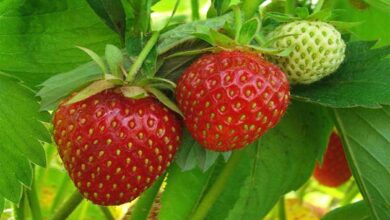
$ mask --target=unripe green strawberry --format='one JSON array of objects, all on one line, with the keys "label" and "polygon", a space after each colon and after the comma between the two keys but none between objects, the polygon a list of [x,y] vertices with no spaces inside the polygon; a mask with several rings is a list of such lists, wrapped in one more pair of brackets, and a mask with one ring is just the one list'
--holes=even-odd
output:
[{"label": "unripe green strawberry", "polygon": [[313,175],[314,177],[320,184],[331,187],[337,187],[341,185],[349,180],[351,176],[351,172],[345,155],[340,137],[336,133],[332,133],[330,137],[326,153],[325,153],[322,165],[317,164]]},{"label": "unripe green strawberry", "polygon": [[185,124],[195,140],[208,149],[218,151],[228,151],[241,148],[251,143],[277,124],[285,112],[288,105],[290,92],[287,77],[277,66],[265,60],[258,53],[236,50],[231,51],[223,51],[204,55],[187,68],[179,80],[176,90],[176,99],[184,117]]},{"label": "unripe green strawberry", "polygon": [[283,48],[287,48],[292,47],[293,49],[289,56],[285,57],[271,56],[270,60],[276,64],[288,75],[289,79],[292,83],[308,84],[319,80],[335,71],[343,61],[345,56],[345,44],[341,37],[340,33],[331,25],[327,23],[319,21],[296,21],[279,26],[270,33],[270,37],[275,37],[278,39],[272,43],[274,47]]},{"label": "unripe green strawberry", "polygon": [[55,113],[53,121],[54,127],[54,139],[57,144],[60,155],[67,171],[78,189],[86,198],[99,205],[118,205],[133,200],[152,184],[166,169],[172,160],[179,145],[181,133],[180,123],[175,113],[169,110],[154,98],[150,97],[138,99],[125,98],[122,94],[111,89],[102,92],[81,101],[69,105],[61,104]]}]

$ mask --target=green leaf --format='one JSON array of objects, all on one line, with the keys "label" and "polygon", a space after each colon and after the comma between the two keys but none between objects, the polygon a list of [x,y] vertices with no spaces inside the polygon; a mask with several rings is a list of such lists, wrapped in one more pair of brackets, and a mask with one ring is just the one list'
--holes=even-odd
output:
[{"label": "green leaf", "polygon": [[343,220],[347,219],[360,220],[371,220],[370,212],[368,207],[363,200],[355,203],[344,206],[333,210],[326,214],[322,219],[323,220]]},{"label": "green leaf", "polygon": [[[183,133],[181,144],[178,153],[177,153],[175,161],[182,170],[182,171],[186,171],[191,170],[197,167],[201,169],[204,172],[208,170],[216,162],[218,158],[223,153],[208,150],[203,147],[197,142],[193,138],[186,128]],[[225,155],[225,161],[227,160],[226,157],[230,157],[230,154]]]},{"label": "green leaf", "polygon": [[249,44],[253,39],[259,30],[260,26],[260,22],[258,18],[255,17],[245,22],[242,26],[239,34],[238,41],[240,44],[245,45]]},{"label": "green leaf", "polygon": [[182,116],[184,115],[182,113],[175,103],[168,98],[165,94],[157,89],[156,89],[152,87],[146,87],[145,89],[149,92],[153,94],[159,101],[171,110],[177,113]]},{"label": "green leaf", "polygon": [[[350,38],[355,41],[358,40],[374,41],[378,41],[377,46],[383,46],[390,45],[390,31],[382,27],[387,27],[388,25],[389,12],[386,11],[388,7],[371,7],[362,0],[355,0],[353,1],[334,1],[335,4],[332,10],[336,10],[340,12],[336,18],[334,18],[338,21],[353,22],[363,22],[363,24],[352,28],[349,30],[353,33]],[[382,1],[383,0],[364,0],[369,3]],[[357,6],[353,2],[359,3],[364,7]]]},{"label": "green leaf", "polygon": [[99,15],[112,30],[118,33],[121,38],[122,42],[123,42],[125,37],[126,19],[125,11],[122,4],[120,0],[87,0],[87,1],[94,10],[97,15]]},{"label": "green leaf", "polygon": [[95,63],[97,63],[101,70],[102,70],[103,74],[108,74],[108,71],[103,59],[97,54],[93,51],[87,48],[77,46],[77,48],[78,48],[88,54],[92,59]]},{"label": "green leaf", "polygon": [[53,0],[40,0],[38,1],[13,1],[13,6],[5,10],[0,17],[0,71],[6,72],[15,76],[22,80],[29,86],[33,88],[55,74],[68,71],[86,62],[90,61],[90,58],[78,50],[75,45],[86,47],[100,54],[104,51],[104,48],[107,43],[118,45],[119,41],[117,35],[108,28],[95,14],[86,1],[74,0],[57,0],[54,4]]},{"label": "green leaf", "polygon": [[[241,191],[240,190],[245,183],[246,180],[251,171],[250,171],[252,160],[248,159],[241,159],[234,169],[235,169],[229,177],[226,183],[225,188],[222,192],[218,197],[218,200],[214,204],[207,215],[207,219],[227,219],[229,214],[229,210],[233,209],[237,201],[239,200]],[[254,152],[247,148],[246,149],[242,156],[244,158],[250,158],[254,157],[252,153]]]},{"label": "green leaf", "polygon": [[161,199],[161,208],[158,217],[159,220],[177,220],[188,219],[188,218],[199,203],[208,186],[211,182],[211,178],[216,171],[215,166],[204,173],[198,168],[183,173],[177,165],[173,164],[169,170],[168,173],[167,183]]},{"label": "green leaf", "polygon": [[109,68],[109,72],[117,77],[122,77],[122,75],[120,67],[124,62],[124,58],[121,50],[117,47],[113,45],[109,44],[107,45],[106,46],[105,53],[105,57],[107,61]]},{"label": "green leaf", "polygon": [[370,5],[386,13],[390,13],[390,2],[387,0],[363,0],[366,2]]},{"label": "green leaf", "polygon": [[390,78],[388,74],[390,67],[389,59],[385,58],[390,54],[390,46],[377,49],[370,49],[374,44],[374,42],[352,42],[347,45],[346,57],[344,62],[334,74],[316,83],[306,86],[301,86],[293,87],[292,92],[292,96],[297,99],[304,101],[316,103],[335,108],[341,108],[361,106],[371,108],[377,108],[384,104],[390,104]]},{"label": "green leaf", "polygon": [[137,34],[140,33],[146,33],[149,31],[150,25],[150,20],[151,8],[153,1],[154,0],[128,0],[128,1],[132,7],[133,8],[134,18],[131,19],[132,24],[131,25],[133,33]]},{"label": "green leaf", "polygon": [[115,84],[110,81],[106,80],[100,80],[92,83],[85,88],[80,91],[73,97],[68,101],[67,100],[66,105],[69,105],[86,99],[103,91],[111,88],[115,87]]},{"label": "green leaf", "polygon": [[60,101],[60,100],[69,95],[74,91],[79,89],[85,86],[89,83],[99,79],[103,79],[102,71],[97,64],[93,62],[89,62],[74,69],[68,72],[62,73],[55,76],[47,80],[41,84],[42,88],[37,94],[41,99],[41,110],[54,110]]},{"label": "green leaf", "polygon": [[50,142],[51,140],[48,132],[44,126],[38,119],[42,117],[39,111],[39,106],[32,91],[14,79],[6,76],[0,73],[0,141],[0,196],[17,204],[21,198],[22,188],[22,184],[28,187],[32,184],[32,168],[30,162],[34,163],[44,167],[46,163],[45,152],[40,141]]},{"label": "green leaf", "polygon": [[251,165],[245,168],[251,170],[240,190],[240,195],[234,206],[230,211],[227,218],[220,219],[262,219],[275,204],[282,195],[292,190],[296,190],[309,179],[312,173],[318,154],[326,147],[329,135],[332,129],[332,124],[331,120],[328,116],[326,109],[319,106],[295,102],[289,106],[287,113],[276,127],[269,131],[260,139],[254,143],[245,148],[250,151],[251,158],[249,158]]},{"label": "green leaf", "polygon": [[390,189],[387,183],[390,183],[390,147],[390,106],[384,106],[383,108],[374,110],[372,109],[354,108],[348,109],[334,109],[336,127],[341,134],[343,140],[345,152],[354,177],[364,198],[370,209],[373,219],[390,219]]},{"label": "green leaf", "polygon": [[219,29],[223,27],[226,22],[231,22],[233,19],[233,13],[228,13],[228,14],[214,18],[206,20],[201,21],[197,21],[181,25],[164,33],[160,36],[158,45],[157,50],[158,54],[162,54],[175,47],[187,41],[194,40],[195,38],[194,33],[198,32],[198,26],[206,26],[212,29]]}]

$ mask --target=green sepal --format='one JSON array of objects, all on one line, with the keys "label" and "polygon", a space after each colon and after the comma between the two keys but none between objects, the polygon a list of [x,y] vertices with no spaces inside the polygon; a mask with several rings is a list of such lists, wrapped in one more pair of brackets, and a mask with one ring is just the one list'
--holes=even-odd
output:
[{"label": "green sepal", "polygon": [[118,77],[114,75],[109,74],[105,74],[107,75],[104,75],[104,79],[107,81],[109,81],[115,84],[116,85],[122,85],[124,83],[123,79]]},{"label": "green sepal", "polygon": [[225,48],[229,48],[234,46],[237,45],[235,41],[228,36],[215,30],[211,29],[210,30],[210,36],[213,42],[215,42],[215,45],[218,46]]},{"label": "green sepal", "polygon": [[75,46],[79,49],[83,51],[89,55],[93,60],[94,61],[96,62],[101,69],[104,74],[108,74],[108,71],[105,64],[103,59],[97,54],[93,51],[87,48],[82,47],[78,46]]},{"label": "green sepal", "polygon": [[211,52],[215,50],[213,47],[209,47],[200,49],[193,50],[183,51],[175,53],[164,58],[166,59],[170,59],[175,57],[188,56],[192,56],[202,54],[209,52]]},{"label": "green sepal", "polygon": [[310,14],[308,8],[306,7],[297,7],[295,10],[295,14],[299,17],[297,18],[303,19],[307,19]]},{"label": "green sepal", "polygon": [[269,48],[257,46],[249,45],[248,47],[257,51],[261,53],[271,55],[280,56],[282,57],[287,56],[292,52],[294,48],[293,47],[285,48]]},{"label": "green sepal", "polygon": [[107,89],[109,89],[115,87],[115,83],[111,82],[113,81],[105,80],[99,80],[90,84],[90,85],[83,89],[79,92],[73,97],[68,101],[67,100],[66,105],[69,105],[86,99]]},{"label": "green sepal", "polygon": [[326,9],[324,9],[309,15],[307,18],[309,20],[317,20],[326,21],[332,17],[332,10],[328,8]]},{"label": "green sepal", "polygon": [[183,117],[183,115],[182,113],[175,103],[168,98],[164,93],[157,89],[153,87],[147,86],[145,88],[146,92],[147,91],[154,95],[159,101],[171,110],[177,113],[181,116]]},{"label": "green sepal", "polygon": [[168,89],[172,91],[174,91],[176,87],[176,84],[173,82],[167,79],[159,77],[155,77],[146,79],[143,80],[138,82],[137,85],[140,86],[144,87],[148,86],[156,88],[161,88]]},{"label": "green sepal", "polygon": [[124,59],[124,58],[121,50],[117,47],[113,45],[109,44],[107,44],[105,50],[105,57],[111,74],[117,77],[122,77],[121,68],[122,65],[123,67]]},{"label": "green sepal", "polygon": [[148,95],[146,90],[141,87],[137,86],[124,86],[119,88],[121,92],[123,95],[124,96],[128,98],[138,99],[147,97]]},{"label": "green sepal", "polygon": [[242,45],[246,45],[250,43],[256,35],[258,32],[260,28],[260,21],[259,19],[255,17],[245,22],[242,26],[239,32],[238,41],[238,43]]},{"label": "green sepal", "polygon": [[265,19],[271,19],[281,23],[290,22],[298,20],[301,20],[297,17],[286,14],[277,12],[270,12],[265,15]]},{"label": "green sepal", "polygon": [[210,44],[211,45],[215,45],[215,42],[210,35],[210,28],[206,27],[208,26],[201,25],[196,28],[196,33],[195,31],[192,35],[199,39],[204,41]]}]

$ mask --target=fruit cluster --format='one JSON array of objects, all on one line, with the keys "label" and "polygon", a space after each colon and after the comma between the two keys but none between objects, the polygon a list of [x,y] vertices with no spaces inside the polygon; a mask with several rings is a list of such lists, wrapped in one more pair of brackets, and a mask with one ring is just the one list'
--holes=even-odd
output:
[{"label": "fruit cluster", "polygon": [[[180,144],[182,128],[179,115],[171,110],[176,109],[183,114],[183,122],[195,140],[208,149],[216,151],[228,151],[242,148],[253,142],[278,123],[286,111],[290,96],[290,88],[288,78],[294,83],[307,83],[317,80],[334,71],[343,59],[344,45],[340,37],[330,25],[320,23],[304,22],[288,24],[277,29],[274,34],[280,39],[274,43],[278,46],[290,46],[294,44],[296,49],[288,58],[272,57],[281,68],[265,59],[262,54],[250,47],[215,48],[212,53],[203,55],[189,66],[179,78],[175,94],[178,107],[172,108],[172,102],[168,105],[158,97],[161,92],[128,85],[133,82],[128,82],[118,85],[99,81],[100,86],[107,86],[95,93],[75,102],[68,102],[71,97],[63,101],[56,110],[53,121],[54,127],[54,138],[58,146],[59,152],[65,166],[76,186],[86,198],[99,205],[116,205],[131,201],[149,187],[167,168],[172,161]],[[127,86],[127,93],[137,93],[137,97],[125,95],[123,88]],[[278,35],[295,34],[293,38],[283,38]],[[287,75],[281,71],[286,70]]]}]

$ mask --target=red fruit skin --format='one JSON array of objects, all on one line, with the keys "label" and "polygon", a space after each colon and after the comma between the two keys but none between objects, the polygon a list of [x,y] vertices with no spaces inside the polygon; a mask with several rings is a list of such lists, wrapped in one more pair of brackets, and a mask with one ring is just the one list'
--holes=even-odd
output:
[{"label": "red fruit skin", "polygon": [[179,79],[176,91],[176,99],[179,107],[183,113],[186,126],[196,141],[208,149],[216,151],[228,151],[241,148],[254,141],[261,136],[270,128],[274,127],[285,112],[289,102],[289,86],[286,75],[275,65],[265,60],[258,53],[239,51],[222,51],[215,53],[203,55],[189,67],[185,71]]},{"label": "red fruit skin", "polygon": [[334,132],[333,132],[330,137],[326,153],[323,160],[323,164],[321,165],[317,163],[314,172],[313,176],[320,184],[331,187],[337,187],[341,185],[349,180],[351,176],[351,172],[347,162],[340,137]]},{"label": "red fruit skin", "polygon": [[69,105],[61,104],[55,113],[53,121],[54,127],[54,139],[57,144],[59,152],[66,169],[79,191],[88,199],[97,205],[119,205],[130,201],[137,197],[153,183],[155,179],[163,173],[169,165],[179,146],[181,131],[180,123],[175,113],[170,111],[154,98],[150,97],[139,99],[130,99],[110,89],[82,101]]}]

